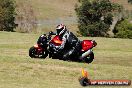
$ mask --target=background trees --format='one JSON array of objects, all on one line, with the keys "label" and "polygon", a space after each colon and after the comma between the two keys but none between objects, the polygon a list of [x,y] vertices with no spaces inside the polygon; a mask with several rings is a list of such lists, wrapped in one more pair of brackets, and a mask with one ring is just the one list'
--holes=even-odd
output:
[{"label": "background trees", "polygon": [[109,30],[110,25],[112,24],[113,18],[112,19],[113,15],[112,12],[116,10],[118,10],[119,11],[121,7],[117,4],[112,3],[108,0],[79,0],[80,4],[81,5],[76,5],[75,11],[76,11],[78,18],[78,23],[79,33],[83,35],[84,36],[108,36],[108,33],[107,33]]},{"label": "background trees", "polygon": [[36,32],[37,30],[37,25],[36,21],[37,23],[36,13],[35,13],[33,8],[32,5],[29,0],[26,1],[22,0],[16,0],[16,13],[17,13],[16,17],[16,21],[15,21],[18,25],[18,26],[15,30],[18,32],[25,33]]},{"label": "background trees", "polygon": [[123,19],[119,21],[118,21],[114,30],[113,31],[115,35],[115,37],[120,38],[128,38],[132,39],[132,25],[127,19]]},{"label": "background trees", "polygon": [[[36,21],[36,17],[33,10],[32,6],[29,3],[31,2],[27,2],[15,0],[0,0],[0,31],[10,31],[25,32],[32,32],[33,30],[35,31],[37,26]],[[16,27],[17,25],[17,29]]]},{"label": "background trees", "polygon": [[132,4],[132,0],[128,0],[128,2]]},{"label": "background trees", "polygon": [[16,25],[14,21],[15,21],[15,10],[14,1],[12,0],[0,0],[0,31],[13,31],[13,30],[16,26]]}]

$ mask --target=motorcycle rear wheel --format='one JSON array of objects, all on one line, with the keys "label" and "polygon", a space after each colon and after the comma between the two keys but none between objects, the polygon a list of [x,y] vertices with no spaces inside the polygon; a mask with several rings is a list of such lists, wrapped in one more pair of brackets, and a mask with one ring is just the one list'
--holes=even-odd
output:
[{"label": "motorcycle rear wheel", "polygon": [[94,53],[92,52],[90,55],[84,58],[84,61],[89,64],[90,63],[93,61],[94,57]]}]

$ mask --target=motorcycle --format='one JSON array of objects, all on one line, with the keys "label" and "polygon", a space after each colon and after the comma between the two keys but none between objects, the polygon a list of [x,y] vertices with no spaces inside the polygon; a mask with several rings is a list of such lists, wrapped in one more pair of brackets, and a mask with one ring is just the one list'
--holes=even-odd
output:
[{"label": "motorcycle", "polygon": [[62,43],[62,39],[61,41],[58,35],[55,35],[52,39],[52,34],[53,36],[52,32],[47,33],[49,34],[44,34],[43,39],[44,40],[41,45],[41,43],[38,43],[33,46],[29,49],[29,56],[32,58],[43,58],[45,59],[49,54],[49,58],[55,59],[66,60],[74,61],[83,62],[90,63],[92,62],[94,58],[94,54],[92,48],[96,46],[98,44],[93,40],[84,40],[80,42],[78,47],[76,48],[81,48],[78,51],[69,57],[67,58],[69,59],[64,59],[63,55],[69,50],[67,46],[63,51],[58,50],[57,47],[59,47]]}]

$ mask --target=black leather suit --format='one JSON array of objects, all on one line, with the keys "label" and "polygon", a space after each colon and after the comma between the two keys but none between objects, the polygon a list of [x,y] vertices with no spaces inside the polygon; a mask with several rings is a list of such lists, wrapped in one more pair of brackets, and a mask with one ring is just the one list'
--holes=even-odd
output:
[{"label": "black leather suit", "polygon": [[60,51],[66,51],[63,56],[64,59],[68,59],[72,54],[77,53],[77,51],[81,49],[80,42],[80,41],[73,33],[66,30],[61,36],[60,34],[60,40],[61,38],[63,42],[62,43],[60,47],[59,48]]}]

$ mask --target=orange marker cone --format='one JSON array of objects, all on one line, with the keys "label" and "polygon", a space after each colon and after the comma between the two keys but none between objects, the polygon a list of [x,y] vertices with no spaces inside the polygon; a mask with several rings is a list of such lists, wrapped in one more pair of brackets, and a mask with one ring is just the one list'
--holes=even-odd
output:
[{"label": "orange marker cone", "polygon": [[86,78],[88,78],[88,72],[86,71],[82,68],[82,76]]}]

